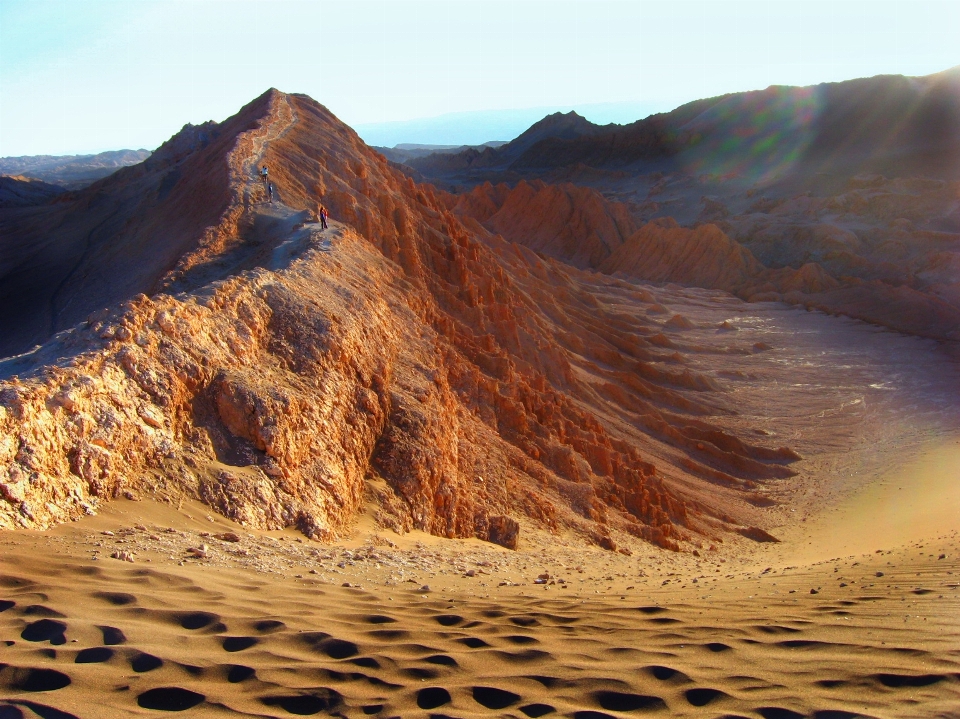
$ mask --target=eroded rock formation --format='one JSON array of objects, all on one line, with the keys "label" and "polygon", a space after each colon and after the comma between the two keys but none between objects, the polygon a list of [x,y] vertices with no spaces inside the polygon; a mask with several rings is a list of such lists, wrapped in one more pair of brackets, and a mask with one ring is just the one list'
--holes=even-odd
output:
[{"label": "eroded rock formation", "polygon": [[[309,98],[272,91],[217,127],[188,128],[149,161],[191,169],[189,177],[170,179],[170,194],[201,190],[215,202],[181,235],[183,250],[147,295],[138,295],[116,310],[97,313],[34,353],[7,365],[21,374],[0,384],[0,526],[44,527],[76,516],[117,495],[199,498],[226,515],[258,528],[296,526],[309,535],[326,539],[344,531],[367,497],[376,502],[378,522],[400,530],[416,527],[446,537],[475,536],[515,546],[519,520],[570,527],[608,548],[616,548],[615,529],[673,548],[693,534],[737,526],[737,519],[667,482],[641,449],[651,437],[687,452],[690,471],[715,474],[747,488],[758,479],[788,476],[795,452],[747,443],[701,418],[721,412],[712,380],[685,369],[670,369],[678,354],[655,321],[613,310],[597,297],[598,286],[629,294],[642,307],[656,304],[650,293],[589,275],[502,240],[475,220],[452,213],[447,195],[405,177],[326,110]],[[267,207],[253,170],[266,162],[284,204]],[[141,177],[134,168],[104,180],[101,191],[121,193]],[[338,222],[323,234],[306,221],[321,200]],[[615,212],[606,225],[621,232]],[[581,196],[567,189],[558,198]]]}]

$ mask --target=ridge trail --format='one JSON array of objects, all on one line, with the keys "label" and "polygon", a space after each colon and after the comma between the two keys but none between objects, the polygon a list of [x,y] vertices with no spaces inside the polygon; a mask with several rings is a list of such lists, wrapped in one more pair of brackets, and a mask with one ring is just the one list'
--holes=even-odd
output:
[{"label": "ridge trail", "polygon": [[245,206],[249,206],[260,187],[260,179],[257,171],[270,142],[282,138],[298,121],[297,115],[286,95],[280,94],[275,107],[270,109],[270,121],[240,137],[228,161],[232,163],[234,153],[242,149],[247,139],[251,146],[246,160],[242,162],[240,172],[242,180],[234,175],[231,176],[231,183],[238,182],[242,188],[242,201]]},{"label": "ridge trail", "polygon": [[184,281],[194,268],[210,264],[241,241],[241,227],[250,210],[256,202],[257,195],[263,193],[259,178],[255,170],[260,164],[270,142],[280,139],[298,122],[298,118],[286,95],[278,92],[269,107],[268,113],[258,126],[239,135],[235,144],[226,157],[229,173],[228,181],[232,192],[232,198],[217,224],[207,227],[196,248],[183,256],[177,264],[164,278],[157,288],[161,291],[169,291],[178,286],[183,289]]}]

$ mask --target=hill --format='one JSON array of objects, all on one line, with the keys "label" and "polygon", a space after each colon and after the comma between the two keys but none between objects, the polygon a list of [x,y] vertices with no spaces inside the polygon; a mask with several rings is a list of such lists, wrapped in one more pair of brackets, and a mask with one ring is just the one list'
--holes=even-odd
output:
[{"label": "hill", "polygon": [[53,156],[46,155],[36,156],[4,157],[0,159],[0,173],[8,175],[22,175],[30,178],[37,179],[72,190],[81,189],[123,167],[138,164],[150,156],[150,151],[142,149],[109,151],[91,155]]},{"label": "hill", "polygon": [[[796,451],[740,434],[716,380],[684,365],[685,347],[667,338],[670,327],[638,310],[658,301],[648,292],[541,259],[450,213],[443,193],[412,182],[309,97],[269,91],[223,123],[186,128],[141,165],[123,170],[78,194],[71,202],[16,215],[17,226],[3,238],[36,265],[36,271],[9,275],[26,296],[50,298],[43,303],[5,294],[4,318],[14,304],[41,341],[54,306],[59,322],[79,321],[35,351],[3,362],[0,458],[3,526],[42,527],[84,514],[114,496],[191,497],[252,528],[296,527],[313,538],[336,538],[372,500],[379,525],[403,531],[415,528],[445,537],[477,537],[513,547],[523,523],[568,531],[611,550],[633,537],[678,550],[724,534],[770,539],[758,526],[759,481],[795,475]],[[74,262],[51,284],[53,269],[27,244],[24,228],[47,230],[49,247],[77,245]],[[283,203],[268,203],[255,169],[265,162]],[[310,220],[320,200],[338,221],[324,232]],[[108,309],[80,318],[93,297]]]}]

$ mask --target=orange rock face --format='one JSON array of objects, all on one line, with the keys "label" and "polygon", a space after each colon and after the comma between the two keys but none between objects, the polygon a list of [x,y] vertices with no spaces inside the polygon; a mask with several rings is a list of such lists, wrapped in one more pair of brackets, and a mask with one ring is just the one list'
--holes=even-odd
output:
[{"label": "orange rock face", "polygon": [[[593,277],[504,241],[473,219],[451,212],[450,196],[405,178],[324,108],[307,98],[273,91],[241,112],[244,128],[223,145],[214,177],[227,177],[227,204],[212,225],[195,227],[191,246],[156,284],[168,292],[137,297],[54,338],[17,377],[0,382],[0,527],[45,527],[77,516],[116,496],[194,497],[250,527],[296,527],[314,538],[332,538],[348,527],[366,499],[376,500],[378,522],[401,531],[414,527],[445,537],[479,537],[514,547],[523,521],[573,529],[609,548],[616,547],[615,532],[624,531],[672,549],[701,530],[714,511],[669,484],[638,448],[649,435],[698,457],[691,465],[744,481],[788,475],[796,454],[748,444],[696,417],[710,412],[711,380],[696,373],[663,369],[673,350],[659,327],[617,312],[598,300]],[[629,218],[586,190],[524,187],[498,210],[505,225],[539,203],[568,203],[574,226],[595,236],[583,263],[603,253],[628,233]],[[283,204],[268,207],[252,170],[266,162]],[[304,223],[320,201],[331,211],[331,230]],[[649,292],[608,286],[651,304]],[[715,243],[723,233],[703,228],[703,243]],[[557,229],[549,217],[542,238]]]}]

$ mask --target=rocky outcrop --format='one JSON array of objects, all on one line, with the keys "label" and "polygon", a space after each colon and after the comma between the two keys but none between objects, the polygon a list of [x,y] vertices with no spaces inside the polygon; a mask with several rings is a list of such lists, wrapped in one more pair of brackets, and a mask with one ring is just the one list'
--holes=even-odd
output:
[{"label": "rocky outcrop", "polygon": [[457,214],[474,217],[488,229],[511,241],[523,244],[533,250],[562,260],[580,268],[597,267],[635,231],[635,223],[627,206],[606,201],[598,192],[571,184],[549,185],[537,180],[530,183],[522,181],[513,188],[486,183],[459,197],[453,209]]},{"label": "rocky outcrop", "polygon": [[626,242],[598,266],[600,270],[609,273],[619,272],[657,282],[673,282],[694,286],[723,289],[734,292],[755,281],[766,270],[748,251],[725,235],[716,225],[708,224],[692,229],[679,227],[674,221],[666,218],[649,223],[628,238]]}]

